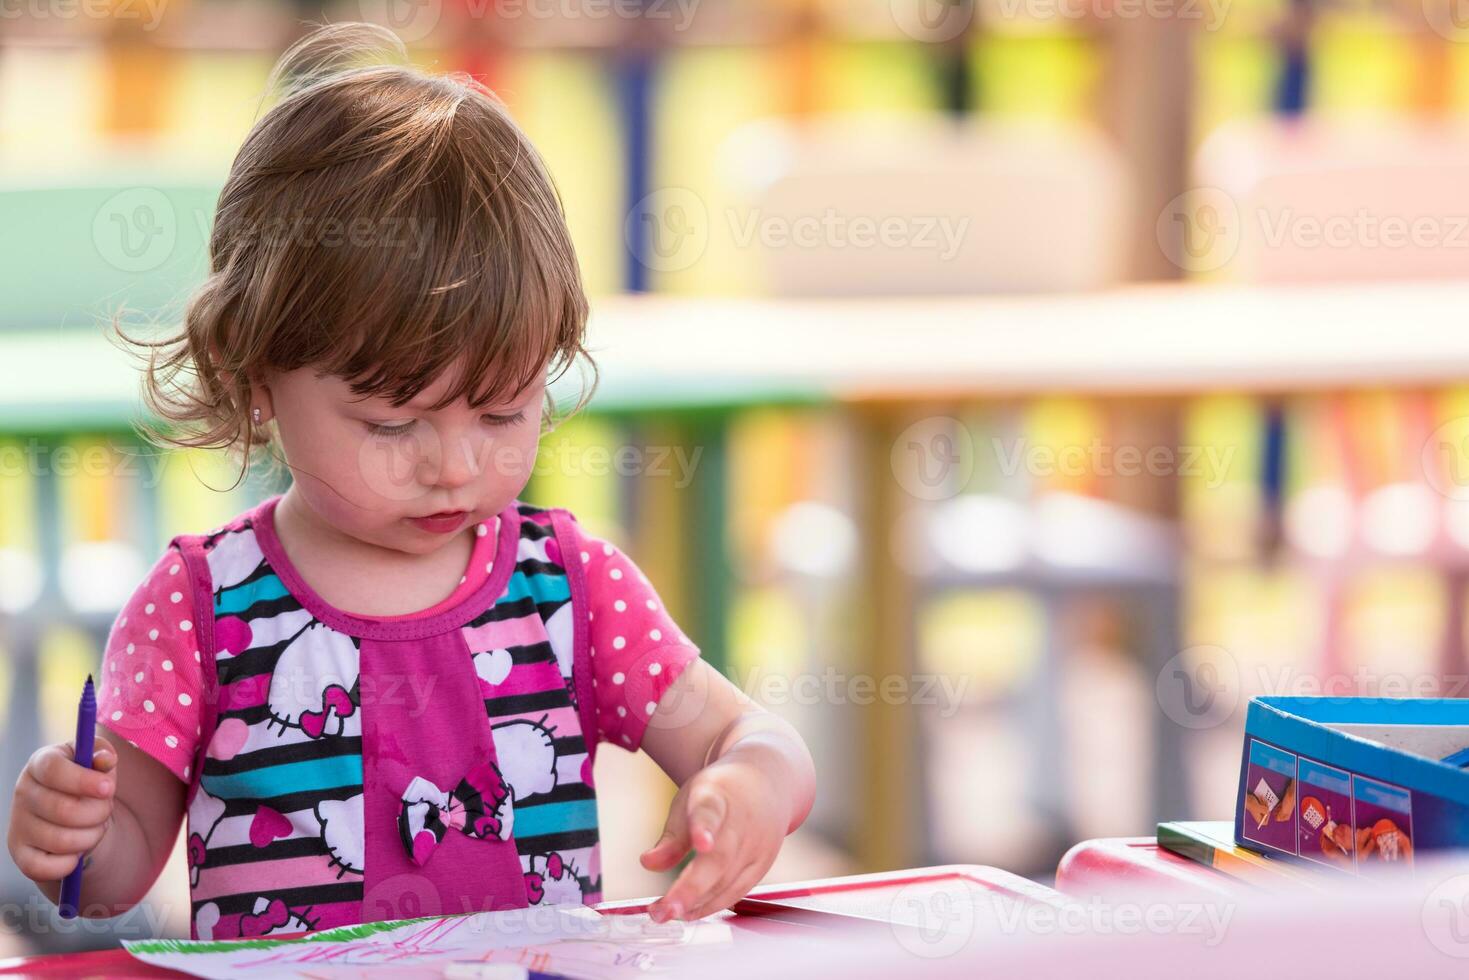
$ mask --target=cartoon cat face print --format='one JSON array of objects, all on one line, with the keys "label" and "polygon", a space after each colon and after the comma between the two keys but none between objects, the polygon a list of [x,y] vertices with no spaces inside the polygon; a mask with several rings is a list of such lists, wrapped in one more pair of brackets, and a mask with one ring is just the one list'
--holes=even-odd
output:
[{"label": "cartoon cat face print", "polygon": [[194,933],[199,940],[235,938],[258,938],[275,934],[297,933],[314,929],[316,924],[308,918],[309,910],[295,911],[289,908],[283,900],[256,896],[251,912],[243,914],[238,921],[238,935],[215,935],[221,920],[221,910],[215,902],[208,902],[198,908],[194,916]]},{"label": "cartoon cat face print", "polygon": [[492,733],[500,772],[512,791],[513,801],[517,803],[528,797],[550,792],[557,784],[556,755],[551,731],[542,724],[534,721],[519,720],[493,726]]},{"label": "cartoon cat face print", "polygon": [[314,620],[289,642],[277,661],[272,676],[268,699],[270,717],[281,729],[298,728],[311,738],[340,735],[361,735],[361,721],[356,694],[359,658],[358,648],[352,638]]},{"label": "cartoon cat face print", "polygon": [[289,908],[282,899],[268,899],[263,896],[257,896],[251,913],[243,915],[240,920],[240,938],[256,938],[276,934],[302,932],[314,929],[314,924],[298,912]]},{"label": "cartoon cat face print", "polygon": [[529,902],[533,905],[549,905],[582,904],[584,895],[579,871],[557,851],[545,856],[531,856],[529,860],[529,871],[524,875]]},{"label": "cartoon cat face print", "polygon": [[321,830],[321,837],[325,842],[334,864],[340,867],[342,876],[348,873],[361,875],[365,866],[364,796],[360,794],[345,800],[326,800],[317,804],[315,811]]}]

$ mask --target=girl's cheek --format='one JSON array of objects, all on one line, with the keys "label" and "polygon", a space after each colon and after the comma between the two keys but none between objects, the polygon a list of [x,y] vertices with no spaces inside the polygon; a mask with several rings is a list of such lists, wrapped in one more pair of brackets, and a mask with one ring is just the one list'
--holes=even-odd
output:
[{"label": "girl's cheek", "polygon": [[425,443],[423,437],[416,434],[405,438],[376,437],[369,435],[354,439],[344,437],[341,441],[348,457],[333,466],[339,467],[340,487],[345,492],[349,487],[356,492],[347,494],[370,510],[402,511],[406,505],[411,509],[426,492],[424,482],[433,479],[432,454],[437,448]]},{"label": "girl's cheek", "polygon": [[537,460],[538,448],[538,440],[533,436],[521,441],[517,446],[517,451],[514,458],[516,467],[513,473],[509,474],[509,479],[523,482],[529,479],[534,471]]},{"label": "girl's cheek", "polygon": [[533,437],[519,436],[513,440],[506,441],[497,446],[493,458],[493,482],[501,488],[510,487],[518,492],[530,478],[534,471],[537,458],[537,440]]}]

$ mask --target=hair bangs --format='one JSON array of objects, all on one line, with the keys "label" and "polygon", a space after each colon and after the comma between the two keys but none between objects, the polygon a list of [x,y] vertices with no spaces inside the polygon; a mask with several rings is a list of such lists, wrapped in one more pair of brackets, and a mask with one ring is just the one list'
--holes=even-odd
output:
[{"label": "hair bangs", "polygon": [[[353,284],[334,308],[350,312],[328,327],[317,369],[344,377],[359,395],[384,397],[399,406],[447,375],[452,380],[433,408],[463,399],[478,407],[514,401],[560,360],[567,365],[580,352],[587,305],[564,225],[527,206],[526,184],[544,179],[534,155],[516,152],[487,169],[469,165],[474,139],[437,140],[430,160],[416,160],[417,173],[394,175],[414,190],[390,208],[402,212],[400,248],[384,249],[381,242],[320,257],[315,267],[342,266],[323,279]],[[476,114],[473,103],[461,103],[459,111],[444,118],[444,125],[475,132]],[[363,212],[382,211],[382,195],[364,194],[356,203],[356,223],[368,220]]]}]

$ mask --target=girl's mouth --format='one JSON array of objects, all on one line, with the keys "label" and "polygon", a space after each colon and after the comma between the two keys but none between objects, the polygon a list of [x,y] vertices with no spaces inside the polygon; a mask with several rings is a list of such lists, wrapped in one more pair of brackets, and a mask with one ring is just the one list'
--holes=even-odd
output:
[{"label": "girl's mouth", "polygon": [[443,534],[455,531],[462,527],[469,512],[461,511],[444,511],[420,517],[411,517],[406,519],[411,523],[422,530],[432,534]]}]

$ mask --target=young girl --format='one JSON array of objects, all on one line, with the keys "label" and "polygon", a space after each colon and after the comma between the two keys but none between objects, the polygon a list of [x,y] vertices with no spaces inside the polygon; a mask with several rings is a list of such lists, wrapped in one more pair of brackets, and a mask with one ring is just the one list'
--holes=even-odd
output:
[{"label": "young girl", "polygon": [[[703,660],[626,554],[583,530],[571,513],[518,500],[533,468],[551,372],[584,355],[585,296],[558,198],[537,154],[490,92],[462,76],[430,76],[411,68],[395,36],[365,24],[325,27],[287,50],[273,76],[285,95],[249,133],[220,196],[210,244],[211,274],[189,304],[180,336],[151,346],[147,393],[174,444],[277,451],[291,474],[290,488],[207,533],[175,538],[113,624],[99,678],[101,736],[92,770],[74,764],[69,743],[34,754],[16,787],[7,843],[18,866],[54,900],[61,880],[84,854],[83,914],[116,915],[139,900],[157,877],[185,815],[194,937],[258,936],[400,917],[600,900],[602,880],[592,762],[599,742],[647,752],[679,786],[660,839],[641,855],[647,869],[664,870],[696,852],[651,913],[656,920],[700,917],[729,906],[758,881],[813,802],[813,762],[795,730],[759,709]],[[398,63],[360,64],[387,44]]]}]

